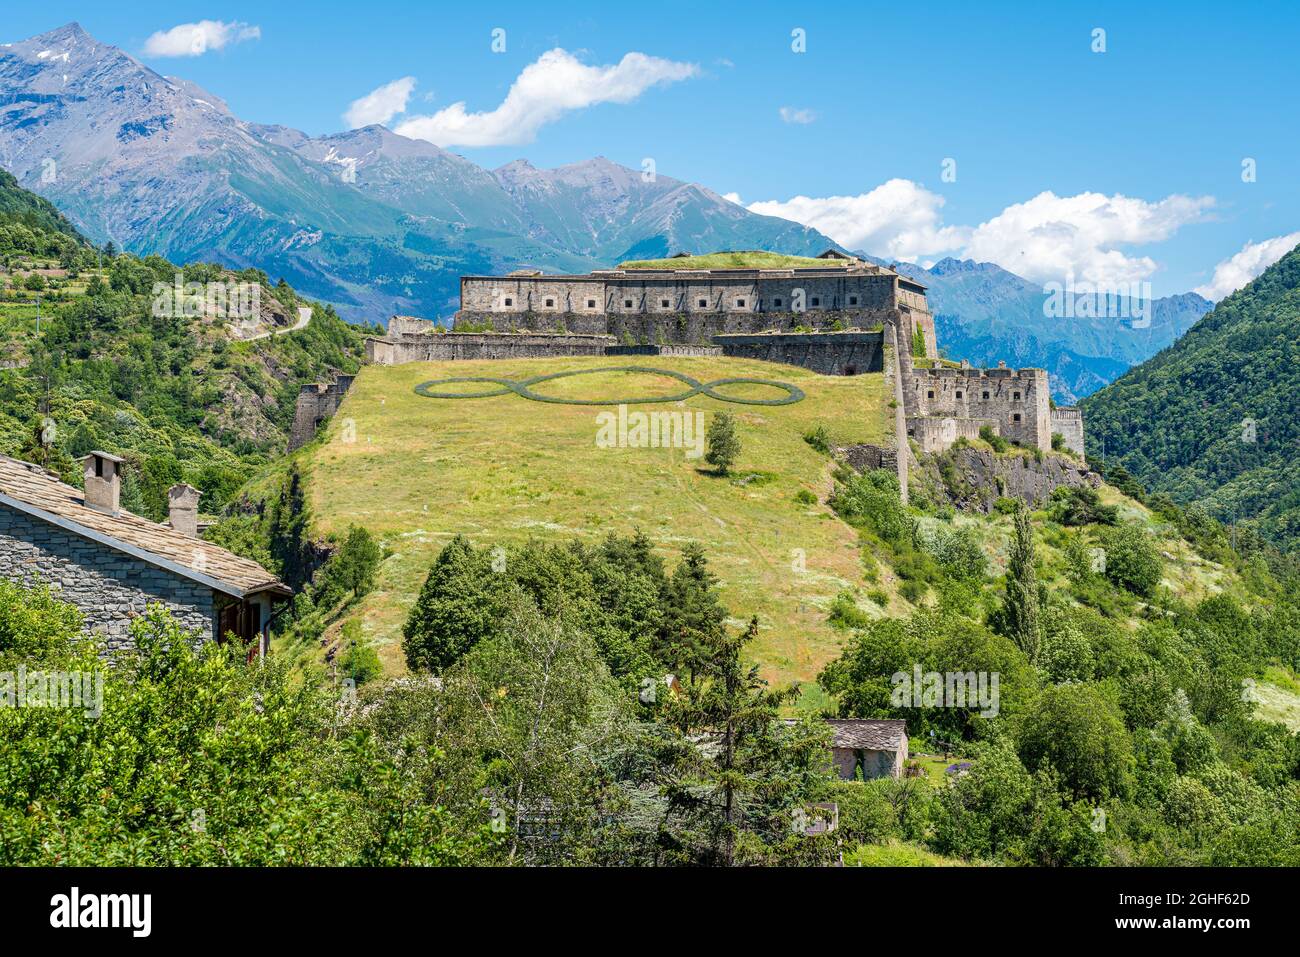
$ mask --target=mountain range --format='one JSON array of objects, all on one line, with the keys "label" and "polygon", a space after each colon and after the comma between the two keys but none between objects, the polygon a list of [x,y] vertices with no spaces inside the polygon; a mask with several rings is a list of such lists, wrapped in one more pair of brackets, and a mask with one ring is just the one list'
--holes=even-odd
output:
[{"label": "mountain range", "polygon": [[1108,317],[1104,297],[1079,293],[1068,316],[1051,315],[1052,296],[1037,285],[994,264],[946,258],[927,268],[906,264],[892,264],[896,270],[926,284],[941,349],[949,358],[969,360],[975,366],[994,366],[1001,360],[1014,367],[1034,367],[1047,369],[1054,397],[1061,404],[1071,404],[1111,382],[1132,367],[1174,342],[1214,306],[1209,300],[1191,292],[1135,304],[1121,300],[1112,302]]},{"label": "mountain range", "polygon": [[234,267],[258,266],[314,296],[336,303],[348,318],[376,320],[394,311],[446,317],[454,308],[459,275],[530,266],[551,270],[584,271],[622,259],[715,244],[815,253],[835,244],[816,231],[779,218],[756,215],[702,187],[659,175],[643,175],[599,158],[552,170],[537,170],[522,160],[491,172],[454,153],[373,126],[318,139],[286,127],[251,124],[235,116],[220,98],[181,78],[164,77],[117,48],[99,42],[75,23],[0,49],[0,161],[24,185],[54,202],[95,241],[112,241],[139,254],[157,253],[177,261],[218,260]]},{"label": "mountain range", "polygon": [[[318,138],[286,126],[255,124],[236,117],[221,98],[182,78],[162,76],[119,49],[99,42],[75,23],[25,41],[0,46],[0,165],[12,171],[23,185],[52,201],[92,240],[177,261],[215,260],[233,268],[257,267],[336,307],[346,319],[379,322],[394,312],[447,319],[457,306],[459,275],[525,268],[577,272],[682,252],[757,248],[807,256],[839,245],[818,231],[787,220],[753,213],[702,186],[623,167],[602,157],[547,170],[520,159],[490,171],[455,153],[372,126]],[[992,264],[946,259],[929,268],[897,266],[927,284],[945,352],[983,366],[997,363],[1048,368],[1058,402],[1074,402],[1175,340],[1212,305],[1193,293],[1156,300],[1146,329],[1111,319],[1061,321],[1046,317],[1042,288]]]}]

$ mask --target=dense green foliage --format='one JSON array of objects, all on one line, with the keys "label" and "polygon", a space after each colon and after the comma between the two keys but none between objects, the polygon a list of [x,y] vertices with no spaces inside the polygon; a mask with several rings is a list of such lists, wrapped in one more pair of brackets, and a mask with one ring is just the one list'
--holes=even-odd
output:
[{"label": "dense green foliage", "polygon": [[1300,394],[1300,343],[1295,332],[1300,320],[1300,250],[1293,250],[1245,287],[1225,299],[1174,344],[1083,402],[1090,458],[1099,459],[1104,446],[1107,467],[1119,463],[1152,491],[1166,493],[1181,504],[1200,503],[1223,522],[1236,521],[1289,551],[1300,541],[1300,417],[1296,416],[1295,397]]},{"label": "dense green foliage", "polygon": [[[219,512],[249,476],[249,470],[283,452],[299,388],[337,371],[356,372],[366,330],[343,323],[330,307],[304,302],[285,284],[274,285],[257,269],[230,272],[210,263],[176,266],[157,256],[142,258],[89,247],[47,203],[0,180],[0,265],[10,270],[0,302],[0,359],[19,367],[0,370],[0,452],[45,464],[74,484],[81,483],[76,458],[95,448],[125,456],[123,506],[155,521],[166,518],[166,487],[185,480],[203,491],[202,510]],[[224,291],[233,285],[252,284],[260,290],[262,321],[273,314],[294,316],[298,307],[312,305],[312,320],[302,330],[239,342],[231,309],[159,308],[160,296],[169,295],[178,282]],[[42,298],[39,336],[31,297],[38,279]]]},{"label": "dense green foliage", "polygon": [[[831,619],[853,633],[840,657],[825,667],[818,681],[841,716],[903,718],[913,753],[936,749],[965,756],[940,785],[921,778],[873,782],[836,789],[847,838],[885,847],[902,841],[948,857],[1009,864],[1080,865],[1300,864],[1300,738],[1285,726],[1260,719],[1252,683],[1268,669],[1300,670],[1300,607],[1293,581],[1280,583],[1262,560],[1247,560],[1224,546],[1223,559],[1245,569],[1246,595],[1216,594],[1193,603],[1177,600],[1164,580],[1164,561],[1149,528],[1083,489],[1060,495],[1041,513],[1012,507],[1005,575],[990,580],[986,568],[963,578],[939,562],[937,543],[962,531],[901,503],[891,475],[842,475],[831,504],[863,533],[864,550],[890,557],[897,569],[933,561],[926,590],[912,593],[918,606],[907,618],[880,618],[863,612],[846,591],[830,607]],[[1201,529],[1198,548],[1219,548],[1213,524],[1201,525],[1171,503],[1160,504],[1171,525]],[[912,692],[916,679],[935,675],[933,695]],[[1044,537],[1060,550],[1045,556]]]}]

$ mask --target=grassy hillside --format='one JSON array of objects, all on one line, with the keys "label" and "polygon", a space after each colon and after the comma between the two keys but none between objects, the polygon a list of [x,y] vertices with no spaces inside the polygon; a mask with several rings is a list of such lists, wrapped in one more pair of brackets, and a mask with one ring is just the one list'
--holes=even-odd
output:
[{"label": "grassy hillside", "polygon": [[[400,628],[436,554],[458,532],[482,546],[530,538],[597,540],[608,532],[641,529],[673,560],[686,540],[703,542],[733,615],[758,614],[763,625],[755,655],[769,678],[810,680],[834,653],[839,640],[827,623],[826,608],[836,593],[862,579],[857,536],[822,504],[831,486],[827,458],[805,443],[803,433],[824,424],[835,443],[881,441],[885,418],[881,376],[826,377],[796,368],[735,359],[657,358],[646,362],[708,382],[720,378],[749,377],[783,380],[806,392],[804,401],[784,406],[739,405],[696,395],[683,406],[710,416],[723,408],[736,415],[743,450],[731,478],[716,477],[701,460],[688,460],[681,449],[600,448],[596,444],[598,408],[530,401],[513,394],[491,398],[444,400],[419,397],[412,391],[419,382],[455,375],[519,378],[551,372],[635,364],[600,357],[557,360],[433,363],[365,368],[310,462],[310,502],[321,533],[341,533],[353,522],[366,526],[393,551],[359,614],[390,670],[401,670]],[[535,387],[545,395],[593,399],[651,397],[681,392],[682,384],[667,377],[605,373],[561,379]],[[765,386],[733,385],[718,388],[729,395],[779,399],[784,393]],[[629,408],[661,411],[679,406],[658,404]]]},{"label": "grassy hillside", "polygon": [[845,264],[843,260],[798,256],[764,251],[731,251],[672,258],[628,261],[618,264],[621,269],[764,269],[828,267],[840,267]]}]

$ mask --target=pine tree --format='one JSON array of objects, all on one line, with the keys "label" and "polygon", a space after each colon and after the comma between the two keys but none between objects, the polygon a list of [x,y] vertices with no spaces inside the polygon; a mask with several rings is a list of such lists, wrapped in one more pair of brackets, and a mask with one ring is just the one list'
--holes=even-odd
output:
[{"label": "pine tree", "polygon": [[740,454],[741,446],[736,430],[734,417],[726,411],[715,414],[707,429],[706,436],[706,461],[717,469],[719,474],[726,475]]},{"label": "pine tree", "polygon": [[693,678],[707,648],[724,636],[727,613],[718,596],[717,579],[709,569],[703,547],[693,541],[685,546],[682,559],[667,582],[665,619],[657,654],[661,661],[678,672],[685,672]]},{"label": "pine tree", "polygon": [[477,552],[463,535],[457,535],[440,553],[432,566],[404,627],[403,649],[409,666],[413,669],[440,671],[457,661],[479,642],[498,633],[501,614],[501,596],[487,553]]},{"label": "pine tree", "polygon": [[661,862],[731,866],[752,861],[769,861],[827,848],[807,844],[801,828],[792,828],[812,787],[828,774],[823,740],[804,726],[787,727],[780,719],[780,709],[799,695],[798,685],[772,691],[759,676],[758,667],[742,662],[743,649],[758,636],[758,621],[755,616],[739,636],[722,632],[705,639],[698,664],[700,680],[666,703],[663,721],[675,733],[663,755],[667,756],[663,792],[668,800],[668,811],[660,830]]},{"label": "pine tree", "polygon": [[1040,593],[1035,570],[1035,550],[1032,525],[1027,507],[1021,501],[1016,508],[1006,576],[1006,595],[1002,611],[1002,621],[1005,632],[1023,651],[1031,663],[1036,663],[1042,643],[1042,626],[1040,618]]}]

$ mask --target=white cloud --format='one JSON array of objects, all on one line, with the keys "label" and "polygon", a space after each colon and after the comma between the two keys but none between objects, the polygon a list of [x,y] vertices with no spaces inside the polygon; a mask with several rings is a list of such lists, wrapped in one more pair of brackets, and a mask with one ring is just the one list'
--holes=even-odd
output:
[{"label": "white cloud", "polygon": [[783,106],[779,108],[779,115],[783,122],[793,124],[809,124],[815,121],[816,117],[815,112],[810,109],[802,108],[798,109],[787,106]]},{"label": "white cloud", "polygon": [[350,129],[354,129],[373,124],[387,124],[394,116],[405,112],[408,101],[416,85],[416,78],[408,76],[391,82],[380,87],[353,102],[343,116]]},{"label": "white cloud", "polygon": [[962,253],[971,259],[993,262],[1032,281],[1060,281],[1070,276],[1106,289],[1150,279],[1158,264],[1148,256],[1130,256],[1115,247],[1166,241],[1182,226],[1199,220],[1215,201],[1210,197],[1169,196],[1155,203],[1120,195],[1107,196],[1090,192],[1064,198],[1044,191],[1028,201],[1007,207],[1001,214],[976,227]]},{"label": "white cloud", "polygon": [[739,193],[737,192],[731,192],[723,194],[723,199],[735,204],[743,206],[744,204]]},{"label": "white cloud", "polygon": [[750,203],[752,212],[781,216],[817,228],[847,248],[862,249],[875,255],[909,262],[945,254],[992,262],[1035,282],[1062,281],[1070,276],[1105,289],[1150,278],[1158,266],[1149,256],[1131,256],[1115,247],[1160,242],[1172,236],[1181,226],[1197,221],[1214,203],[1213,198],[1172,195],[1156,202],[1117,195],[1086,193],[1061,198],[1048,191],[1010,207],[978,226],[943,224],[944,198],[909,180],[893,179],[865,194]]},{"label": "white cloud", "polygon": [[203,20],[197,22],[178,25],[168,30],[155,32],[145,41],[144,52],[147,56],[166,57],[199,56],[211,50],[219,50],[229,44],[252,39],[261,39],[260,27],[239,22],[230,22]]},{"label": "white cloud", "polygon": [[1244,286],[1300,244],[1300,231],[1256,243],[1247,242],[1239,252],[1217,264],[1211,281],[1206,285],[1197,287],[1194,291],[1208,299],[1216,302]]},{"label": "white cloud", "polygon": [[694,64],[671,61],[637,52],[628,52],[617,65],[587,66],[566,51],[556,47],[522,70],[498,108],[485,112],[468,112],[464,102],[455,103],[430,116],[413,117],[400,124],[394,132],[440,145],[485,146],[532,143],[541,127],[560,118],[564,113],[604,102],[628,103],[652,86],[680,81],[697,75],[700,69]]},{"label": "white cloud", "polygon": [[817,198],[797,196],[787,201],[766,201],[751,203],[746,207],[752,212],[786,218],[818,229],[846,248],[862,249],[878,256],[912,262],[921,255],[955,251],[961,248],[968,232],[961,227],[942,226],[940,211],[945,199],[908,180],[892,179],[865,194]]}]

